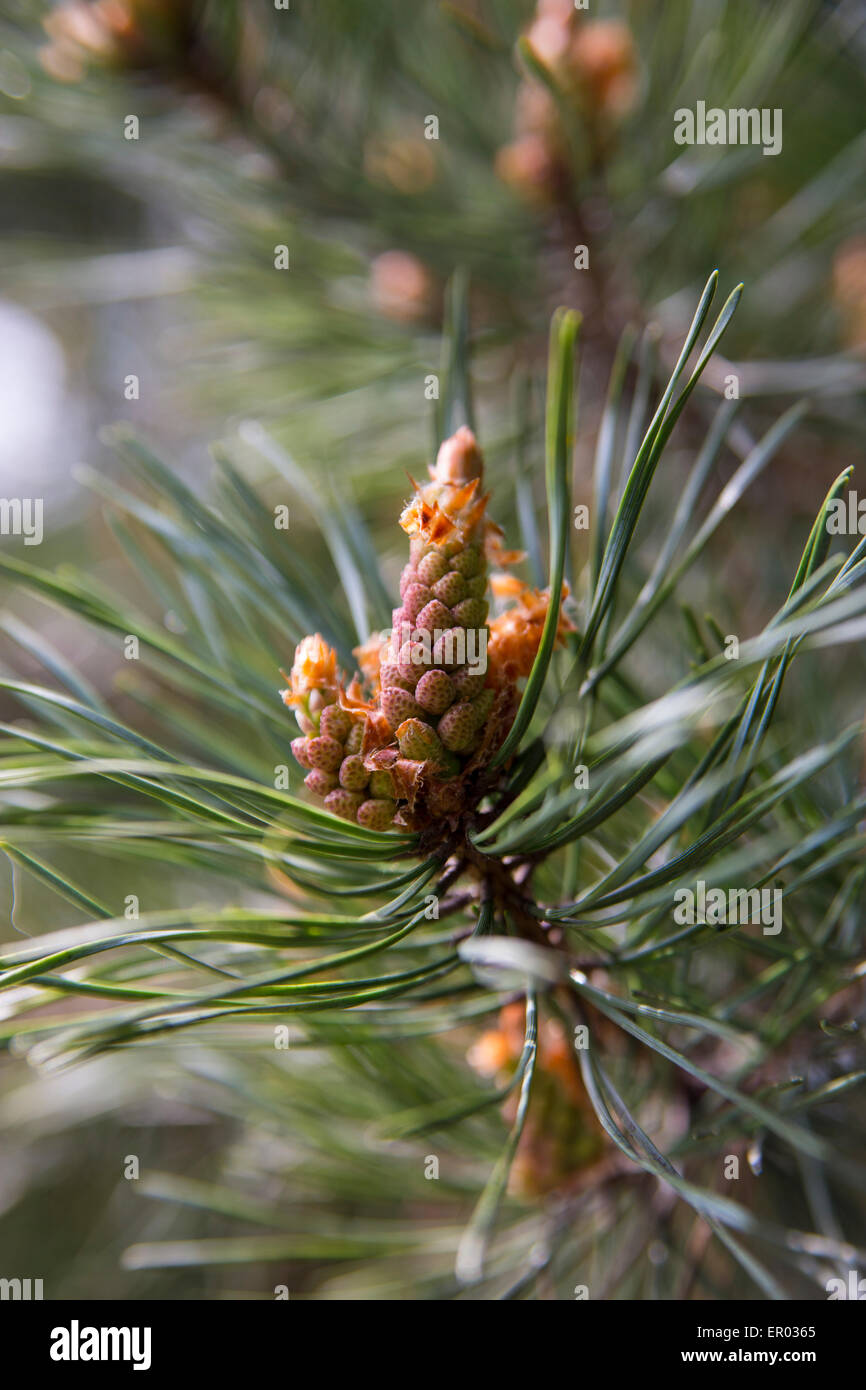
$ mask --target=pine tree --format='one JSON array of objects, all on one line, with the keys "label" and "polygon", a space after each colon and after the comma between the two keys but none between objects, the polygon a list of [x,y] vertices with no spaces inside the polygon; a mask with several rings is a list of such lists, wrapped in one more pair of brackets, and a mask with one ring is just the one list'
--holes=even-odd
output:
[{"label": "pine tree", "polygon": [[[839,13],[716,5],[716,43],[694,48],[707,8],[698,2],[590,19],[556,3],[432,6],[407,27],[397,0],[368,11],[334,0],[289,20],[256,7],[122,3],[64,6],[40,26],[4,25],[4,89],[24,83],[58,165],[84,166],[164,211],[178,235],[206,223],[184,293],[200,352],[171,402],[209,420],[215,464],[207,484],[127,422],[106,432],[102,466],[80,470],[107,524],[41,555],[0,550],[16,613],[3,616],[2,849],[14,872],[14,904],[0,959],[14,1113],[33,1116],[54,1079],[77,1084],[58,1120],[64,1160],[77,1175],[83,1118],[164,1092],[214,1118],[207,1150],[169,1146],[134,1186],[160,1205],[122,1234],[124,1279],[146,1295],[272,1297],[275,1281],[306,1297],[427,1298],[824,1297],[827,1281],[866,1260],[858,1123],[862,1117],[863,723],[855,666],[866,625],[866,540],[827,526],[854,483],[847,459],[861,432],[859,333],[855,168],[862,72],[838,40]],[[719,104],[781,102],[800,162],[669,149],[671,109],[710,85]],[[804,75],[839,94],[838,118],[819,149],[794,101]],[[724,280],[749,272],[711,319],[720,272],[692,299],[691,280],[719,260]],[[51,280],[21,245],[13,258],[25,300]],[[85,300],[93,282],[66,249],[65,290]],[[142,124],[134,162],[120,132],[131,111]],[[749,555],[758,603],[728,557]],[[79,1289],[74,1252],[60,1278]],[[771,293],[774,269],[797,295]]]}]

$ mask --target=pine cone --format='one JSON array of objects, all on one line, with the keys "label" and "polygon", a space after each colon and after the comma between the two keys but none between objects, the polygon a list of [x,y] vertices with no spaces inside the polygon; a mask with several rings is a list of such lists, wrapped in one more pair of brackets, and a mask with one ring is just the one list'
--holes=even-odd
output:
[{"label": "pine cone", "polygon": [[[488,666],[488,553],[501,563],[516,558],[499,550],[499,530],[486,517],[487,497],[481,493],[483,459],[472,431],[464,426],[442,444],[428,483],[418,487],[399,520],[410,538],[410,557],[400,579],[400,606],[394,610],[392,631],[373,637],[355,652],[371,697],[365,698],[359,677],[345,690],[337,673],[336,655],[317,633],[298,646],[284,701],[294,709],[303,736],[292,741],[293,756],[309,772],[304,784],[336,814],[377,831],[396,826],[420,830],[438,821],[452,822],[473,809],[490,785],[488,764],[507,733],[517,707],[517,675],[525,675],[537,649],[547,600],[535,595],[531,622],[521,618],[505,643],[509,660]],[[515,580],[519,597],[525,587]]]}]

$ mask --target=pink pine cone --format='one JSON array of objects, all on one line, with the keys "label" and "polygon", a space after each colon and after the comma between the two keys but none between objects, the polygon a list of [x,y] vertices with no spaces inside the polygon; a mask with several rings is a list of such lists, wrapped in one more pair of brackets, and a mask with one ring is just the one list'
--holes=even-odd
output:
[{"label": "pink pine cone", "polygon": [[330,792],[325,798],[325,806],[327,810],[343,819],[354,822],[357,820],[357,813],[364,800],[364,795],[339,788]]},{"label": "pink pine cone", "polygon": [[453,682],[444,671],[429,671],[422,676],[416,688],[415,697],[419,706],[432,715],[441,715],[455,699],[456,693]]},{"label": "pink pine cone", "polygon": [[369,774],[365,768],[363,759],[360,754],[353,754],[343,759],[339,769],[339,780],[341,787],[347,790],[360,792],[366,788],[369,778]]},{"label": "pink pine cone", "polygon": [[487,620],[488,608],[487,602],[480,598],[467,598],[456,604],[453,610],[453,618],[466,628],[480,628],[484,626]]},{"label": "pink pine cone", "polygon": [[436,549],[423,557],[418,564],[417,571],[419,582],[429,586],[441,579],[451,566],[440,549]]},{"label": "pink pine cone", "polygon": [[309,766],[328,772],[335,772],[343,759],[343,747],[336,739],[325,736],[306,739],[306,752],[309,758]]},{"label": "pink pine cone", "polygon": [[398,654],[397,665],[401,676],[416,683],[427,667],[423,648],[419,643],[410,641],[403,644]]},{"label": "pink pine cone", "polygon": [[453,620],[450,610],[437,599],[433,599],[417,614],[416,625],[419,629],[424,629],[432,633],[437,630],[444,631],[453,626]]},{"label": "pink pine cone", "polygon": [[344,746],[344,750],[347,755],[360,752],[363,741],[364,724],[358,721],[354,721],[348,736],[345,741]]},{"label": "pink pine cone", "polygon": [[336,704],[326,707],[322,712],[320,718],[319,731],[321,735],[327,736],[343,743],[350,732],[353,722],[350,715]]},{"label": "pink pine cone", "polygon": [[429,725],[417,718],[411,718],[400,724],[396,731],[396,735],[401,752],[405,758],[421,761],[435,757],[443,751],[441,742],[436,733]]},{"label": "pink pine cone", "polygon": [[395,783],[391,772],[386,769],[374,772],[370,775],[369,786],[368,790],[372,798],[395,800],[397,793]]},{"label": "pink pine cone", "polygon": [[483,569],[483,559],[479,547],[473,545],[465,548],[452,557],[449,567],[456,570],[467,579],[477,575]]},{"label": "pink pine cone", "polygon": [[371,830],[383,831],[392,825],[397,803],[390,799],[377,799],[365,800],[357,810],[357,823]]},{"label": "pink pine cone", "polygon": [[410,538],[410,557],[399,578],[400,599],[392,614],[393,633],[374,634],[357,652],[366,688],[341,685],[346,676],[333,674],[333,657],[326,678],[297,662],[300,685],[291,703],[301,703],[300,724],[307,737],[294,740],[291,750],[307,772],[305,784],[335,815],[378,832],[400,827],[416,830],[459,813],[484,784],[460,775],[477,771],[474,762],[465,767],[472,751],[481,747],[482,730],[498,697],[465,663],[480,650],[474,643],[476,630],[488,628],[488,574],[483,541],[486,531],[481,454],[471,432],[464,429],[444,443],[428,485],[416,488],[416,497],[406,507],[400,521]]},{"label": "pink pine cone", "polygon": [[473,718],[476,729],[481,728],[489,716],[495,700],[495,692],[491,689],[485,689],[471,703]]},{"label": "pink pine cone", "polygon": [[453,752],[463,752],[468,750],[476,735],[476,724],[473,715],[473,705],[468,702],[462,702],[455,705],[445,713],[438,723],[437,730],[444,746]]},{"label": "pink pine cone", "polygon": [[308,751],[309,738],[305,737],[297,737],[291,741],[291,751],[297,762],[303,767],[307,769],[312,769],[313,764]]},{"label": "pink pine cone", "polygon": [[482,572],[477,575],[465,580],[465,597],[478,598],[483,598],[487,590],[488,584],[487,574]]},{"label": "pink pine cone", "polygon": [[325,772],[320,769],[312,769],[304,779],[305,786],[317,796],[326,797],[328,793],[335,789],[337,785],[337,777],[332,773]]},{"label": "pink pine cone", "polygon": [[418,616],[425,607],[430,603],[434,596],[430,588],[420,583],[413,583],[407,589],[403,597],[403,609],[409,622],[415,623]]},{"label": "pink pine cone", "polygon": [[470,672],[468,668],[463,668],[453,674],[450,678],[457,693],[458,698],[462,700],[472,700],[479,695],[484,687],[485,674],[477,674]]},{"label": "pink pine cone", "polygon": [[402,675],[397,664],[388,662],[382,665],[380,673],[381,685],[383,689],[393,687],[397,687],[411,692],[414,688],[414,681]]},{"label": "pink pine cone", "polygon": [[435,583],[432,590],[433,596],[450,609],[467,596],[467,582],[457,571],[451,570]]},{"label": "pink pine cone", "polygon": [[407,719],[423,717],[423,708],[410,693],[400,688],[391,687],[382,691],[381,700],[381,709],[391,728],[395,729]]}]

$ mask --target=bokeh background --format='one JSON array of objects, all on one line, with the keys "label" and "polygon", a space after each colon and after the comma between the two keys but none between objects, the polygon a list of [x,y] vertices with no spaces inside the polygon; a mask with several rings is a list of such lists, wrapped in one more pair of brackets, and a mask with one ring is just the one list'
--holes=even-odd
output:
[{"label": "bokeh background", "polygon": [[[262,424],[308,478],[312,497],[325,480],[364,515],[397,573],[402,548],[393,523],[407,471],[418,474],[430,452],[434,414],[424,386],[438,372],[448,282],[458,268],[469,277],[477,415],[504,516],[516,508],[515,448],[537,462],[547,324],[558,303],[585,313],[574,498],[585,498],[610,366],[624,329],[646,330],[660,380],[673,362],[707,273],[718,266],[724,288],[745,281],[744,302],[655,486],[643,548],[654,559],[653,518],[663,526],[731,373],[738,379],[742,407],[717,472],[723,480],[770,422],[797,399],[808,408],[724,534],[714,538],[694,590],[733,631],[752,631],[777,609],[826,486],[849,463],[861,479],[866,409],[866,18],[860,0],[672,0],[594,1],[578,16],[557,0],[295,0],[284,10],[260,0],[83,0],[57,5],[5,0],[0,7],[0,494],[44,498],[43,565],[83,564],[109,589],[132,583],[92,478],[129,483],[105,428],[131,424],[196,492],[209,488],[213,447],[229,443],[249,482],[276,504],[282,483],[258,443]],[[309,1149],[293,1130],[299,1112],[329,1129],[334,1154],[351,1163],[372,1208],[387,1199],[387,1163],[368,1132],[383,1099],[346,1058],[347,1112],[317,1121],[314,1078],[294,1077],[292,1097],[241,1036],[219,1049],[194,1042],[100,1058],[68,1073],[40,1075],[11,1049],[0,1061],[0,1273],[45,1278],[47,1297],[273,1297],[274,1267],[259,1260],[271,1205],[305,1202]],[[38,665],[16,641],[16,621],[25,620],[123,711],[125,697],[116,652],[9,587],[3,592],[3,659],[25,675]],[[783,150],[773,158],[757,147],[678,147],[673,141],[675,109],[698,102],[783,110]],[[863,658],[849,649],[812,663],[793,687],[812,736],[833,734],[862,706]],[[48,930],[75,918],[0,859],[2,936]],[[249,1235],[248,1263],[178,1260],[140,1269],[128,1247],[222,1237],[228,1218]],[[201,885],[105,861],[100,890],[111,899],[146,890],[196,901]],[[329,1296],[389,1296],[425,1271],[352,1275],[317,1284]],[[498,1150],[494,1115],[466,1139],[454,1204]],[[293,544],[314,547],[313,517],[293,516]],[[315,1259],[288,1269],[293,1290],[317,1279]],[[150,1184],[123,1179],[122,1156],[137,1155]],[[542,66],[563,78],[570,100],[553,99]],[[359,1200],[341,1192],[335,1156],[333,1206]],[[587,246],[588,268],[574,268],[575,246]],[[289,269],[275,268],[277,247],[288,248]],[[406,1194],[407,1221],[425,1192]],[[429,1068],[457,1065],[431,1050]],[[135,592],[171,629],[172,617]]]}]

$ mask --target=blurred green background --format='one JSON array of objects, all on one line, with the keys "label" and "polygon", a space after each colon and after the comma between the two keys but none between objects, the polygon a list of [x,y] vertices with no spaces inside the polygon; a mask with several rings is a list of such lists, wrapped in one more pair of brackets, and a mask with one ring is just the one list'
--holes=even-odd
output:
[{"label": "blurred green background", "polygon": [[[82,563],[109,588],[130,586],[122,555],[82,464],[127,487],[130,478],[103,431],[118,420],[138,429],[202,496],[210,485],[212,444],[227,443],[265,499],[281,502],[283,484],[255,443],[260,422],[308,475],[311,500],[325,478],[363,512],[397,576],[403,545],[394,523],[409,472],[420,474],[434,438],[428,378],[438,375],[446,283],[457,267],[469,272],[478,419],[502,518],[515,520],[515,441],[529,435],[528,462],[537,462],[547,322],[558,303],[585,313],[574,497],[585,498],[609,370],[623,329],[644,330],[664,380],[709,270],[718,265],[723,287],[745,280],[744,303],[671,452],[650,503],[644,555],[654,559],[653,520],[664,523],[731,373],[742,400],[720,478],[792,400],[808,399],[807,411],[695,578],[695,605],[748,632],[775,610],[825,488],[843,466],[861,463],[866,419],[866,15],[858,1],[673,0],[591,5],[581,24],[596,26],[571,102],[554,102],[535,60],[555,52],[563,5],[512,0],[293,0],[290,9],[236,0],[107,0],[57,5],[0,3],[0,417],[0,492],[46,500],[41,564]],[[0,1061],[0,1273],[46,1278],[46,1297],[271,1297],[275,1281],[303,1289],[310,1264],[220,1264],[144,1270],[122,1252],[143,1242],[220,1237],[226,1224],[189,1190],[151,1180],[152,1202],[122,1173],[125,1155],[138,1155],[142,1170],[240,1184],[251,1204],[228,1214],[253,1234],[281,1204],[314,1210],[331,1176],[334,1209],[383,1205],[399,1165],[369,1135],[383,1098],[356,1058],[345,1058],[346,1114],[316,1116],[314,1079],[288,1078],[234,1033],[222,1051],[193,1041],[103,1057],[69,1073],[38,1075],[12,1052]],[[677,147],[673,112],[697,102],[783,110],[783,150],[771,157],[759,147]],[[846,649],[796,675],[795,697],[813,734],[836,731],[862,700],[864,661]],[[124,710],[121,665],[109,644],[71,631],[59,615],[7,589],[3,608],[36,624],[49,642]],[[22,883],[5,857],[0,864],[4,939],[76,921],[48,891]],[[105,860],[100,895],[117,903],[132,892],[197,901],[203,885]],[[473,1181],[496,1153],[501,1122],[491,1114],[465,1143],[441,1220],[457,1220]],[[386,1296],[439,1279],[434,1251],[423,1270],[328,1278],[322,1296]],[[335,1152],[334,1174],[310,1176],[312,1137],[293,1132],[299,1112]],[[460,1059],[425,1046],[411,1064],[448,1071]],[[293,545],[313,547],[312,516],[293,515]],[[341,1193],[337,1155],[356,1166],[357,1193]],[[153,595],[129,596],[171,628]],[[407,1219],[426,1202],[423,1186],[405,1196]],[[15,648],[14,668],[26,676],[37,664]],[[291,651],[274,651],[274,691]],[[588,248],[588,269],[574,268],[576,246]],[[10,670],[12,644],[8,626],[0,657]]]}]

